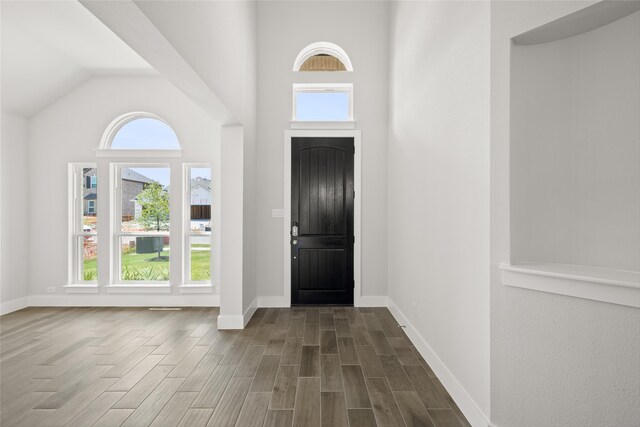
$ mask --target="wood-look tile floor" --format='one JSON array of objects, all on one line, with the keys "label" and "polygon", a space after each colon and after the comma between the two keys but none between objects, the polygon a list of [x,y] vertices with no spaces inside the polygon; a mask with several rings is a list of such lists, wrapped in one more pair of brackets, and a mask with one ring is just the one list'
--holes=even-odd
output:
[{"label": "wood-look tile floor", "polygon": [[279,426],[469,426],[467,421],[430,368],[417,352],[386,308],[298,307],[289,309],[259,309],[243,331],[219,331],[216,327],[217,309],[192,308],[179,311],[154,311],[138,308],[31,308],[0,317],[0,405],[2,426]]}]

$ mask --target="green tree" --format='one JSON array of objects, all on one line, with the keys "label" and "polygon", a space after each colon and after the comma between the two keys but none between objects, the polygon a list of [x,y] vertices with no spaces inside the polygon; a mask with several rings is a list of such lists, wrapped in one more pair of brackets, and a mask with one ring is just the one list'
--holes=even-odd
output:
[{"label": "green tree", "polygon": [[[141,214],[138,221],[146,230],[151,230],[160,231],[169,229],[169,195],[162,187],[159,183],[155,182],[146,187],[142,192],[138,194],[137,199],[142,208]],[[161,258],[162,245],[158,245],[158,258]]]}]

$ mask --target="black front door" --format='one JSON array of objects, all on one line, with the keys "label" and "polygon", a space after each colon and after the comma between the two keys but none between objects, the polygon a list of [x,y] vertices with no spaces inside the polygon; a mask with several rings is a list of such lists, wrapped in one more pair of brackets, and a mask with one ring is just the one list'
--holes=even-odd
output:
[{"label": "black front door", "polygon": [[292,287],[292,304],[353,304],[354,292],[353,254],[354,234],[353,218],[354,200],[354,138],[321,138],[292,138],[291,251]]}]

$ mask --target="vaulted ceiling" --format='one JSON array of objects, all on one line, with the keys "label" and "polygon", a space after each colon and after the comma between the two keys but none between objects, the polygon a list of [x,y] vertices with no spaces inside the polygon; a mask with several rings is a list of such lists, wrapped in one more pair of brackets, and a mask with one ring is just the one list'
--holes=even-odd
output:
[{"label": "vaulted ceiling", "polygon": [[19,2],[4,2],[0,3],[1,21],[1,103],[3,111],[30,117],[93,76],[118,75],[158,75],[153,68],[82,5],[76,1],[56,2],[39,1]]}]

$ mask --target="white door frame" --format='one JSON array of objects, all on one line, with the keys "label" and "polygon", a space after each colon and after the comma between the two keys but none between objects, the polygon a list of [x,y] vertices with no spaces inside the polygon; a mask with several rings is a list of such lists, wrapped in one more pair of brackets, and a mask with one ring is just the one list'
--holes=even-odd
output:
[{"label": "white door frame", "polygon": [[361,202],[362,195],[361,186],[361,130],[285,130],[284,135],[284,216],[283,237],[284,259],[284,297],[286,306],[291,306],[291,256],[290,235],[291,213],[291,137],[353,137],[355,146],[354,163],[354,186],[355,190],[354,209],[354,234],[355,238],[353,254],[354,258],[354,279],[355,283],[354,294],[354,306],[360,306],[361,292]]}]

